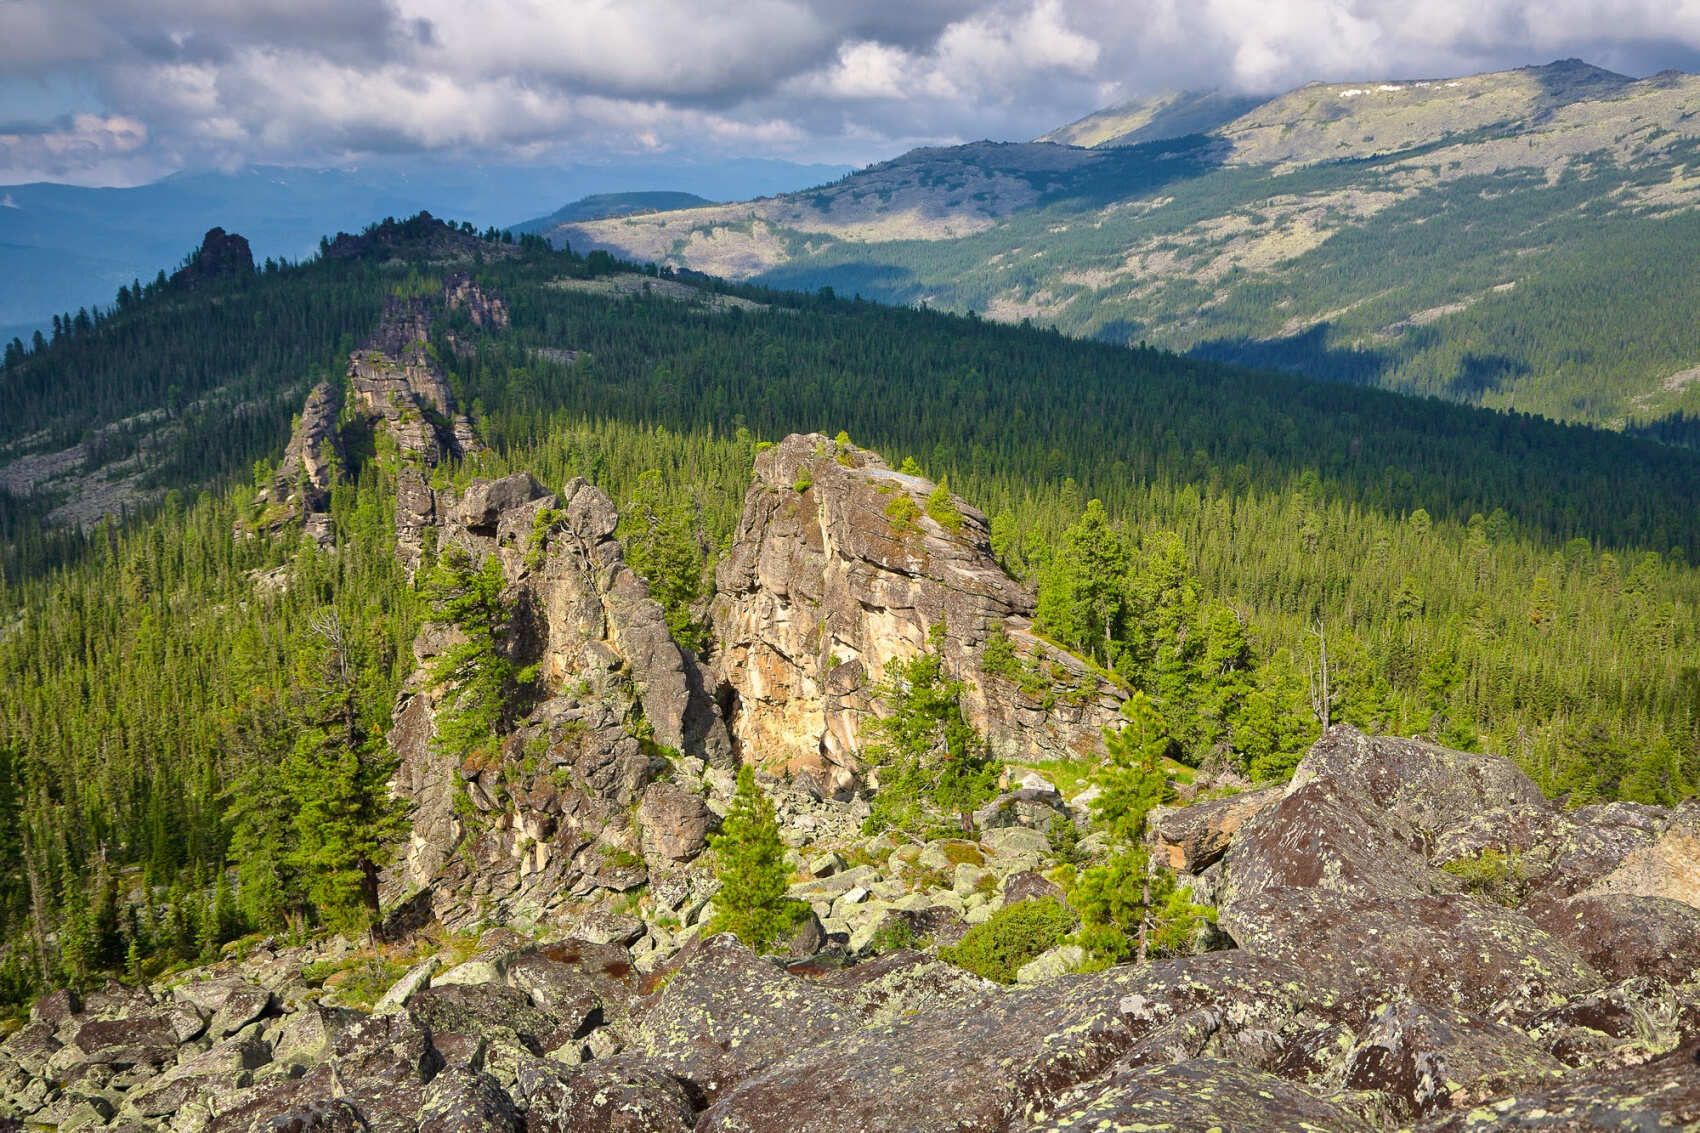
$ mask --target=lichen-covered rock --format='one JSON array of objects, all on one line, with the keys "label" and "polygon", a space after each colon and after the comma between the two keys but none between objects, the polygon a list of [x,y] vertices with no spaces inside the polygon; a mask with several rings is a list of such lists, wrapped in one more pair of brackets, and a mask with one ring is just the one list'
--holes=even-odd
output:
[{"label": "lichen-covered rock", "polygon": [[1635,977],[1598,991],[1574,998],[1531,1019],[1525,1028],[1532,1038],[1565,1065],[1587,1068],[1636,1065],[1700,1038],[1700,988],[1692,984],[1676,987],[1659,978]]},{"label": "lichen-covered rock", "polygon": [[534,1007],[553,1020],[570,1037],[579,1037],[603,1018],[604,1010],[601,992],[607,981],[598,979],[571,965],[554,960],[541,951],[525,953],[515,958],[508,966],[505,978],[509,986],[525,995]]},{"label": "lichen-covered rock", "polygon": [[822,975],[815,984],[851,1009],[864,1025],[887,1024],[901,1017],[946,1008],[961,1008],[976,999],[996,993],[996,985],[931,955],[911,949],[901,949]]},{"label": "lichen-covered rock", "polygon": [[[985,516],[953,496],[942,520],[926,513],[933,482],[892,470],[875,454],[816,435],[793,435],[757,456],[756,473],[731,550],[720,566],[712,614],[719,668],[739,697],[734,726],[741,748],[771,767],[808,775],[829,793],[846,793],[858,779],[861,720],[874,708],[872,690],[891,664],[921,653],[935,629],[950,670],[965,680],[965,713],[1002,756],[1073,757],[1098,750],[1100,726],[1115,721],[1121,694],[1078,659],[1043,642],[1030,632],[1034,597],[999,568],[991,552]],[[1007,677],[988,673],[981,667],[988,634],[1003,633],[1022,665],[1041,672],[1058,695],[1036,698]]]},{"label": "lichen-covered rock", "polygon": [[435,1076],[425,1089],[422,1106],[417,1116],[417,1133],[519,1133],[525,1126],[510,1097],[492,1076],[460,1067],[450,1067]]},{"label": "lichen-covered rock", "polygon": [[719,826],[719,820],[702,796],[668,782],[657,782],[645,789],[637,813],[646,857],[683,863],[690,860],[706,849],[708,835]]},{"label": "lichen-covered rock", "polygon": [[[1411,741],[1362,742],[1357,733],[1337,728],[1307,756],[1282,798],[1264,807],[1241,826],[1223,860],[1227,879],[1219,923],[1242,947],[1255,953],[1329,968],[1356,982],[1467,1011],[1534,1011],[1604,982],[1573,949],[1543,931],[1521,913],[1461,892],[1456,878],[1429,865],[1421,850],[1430,825],[1466,811],[1472,783],[1518,790],[1515,769],[1505,760],[1447,752]],[[1385,778],[1381,766],[1399,767],[1415,780],[1435,782],[1439,798],[1424,802]],[[1352,759],[1375,761],[1378,769],[1359,769]]]},{"label": "lichen-covered rock", "polygon": [[645,1052],[658,1067],[695,1084],[705,1097],[714,1097],[764,1065],[835,1036],[852,1026],[849,1012],[813,983],[788,974],[771,961],[756,955],[728,933],[708,939],[688,952],[653,1000],[635,1010],[629,1029],[634,1048]]},{"label": "lichen-covered rock", "polygon": [[1194,1058],[1180,1063],[1124,1067],[1059,1099],[1052,1107],[1012,1127],[1025,1133],[1101,1133],[1112,1130],[1169,1130],[1182,1131],[1231,1130],[1290,1130],[1299,1133],[1349,1133],[1377,1128],[1352,1110],[1316,1096],[1291,1083],[1242,1064],[1216,1058]]},{"label": "lichen-covered rock", "polygon": [[689,1133],[695,1122],[696,1111],[689,1089],[674,1076],[630,1058],[619,1056],[569,1068],[534,1063],[522,1069],[514,1092],[526,1105],[526,1133]]},{"label": "lichen-covered rock", "polygon": [[1588,893],[1557,901],[1532,903],[1528,915],[1538,925],[1576,950],[1585,960],[1609,977],[1620,979],[1636,976],[1658,977],[1680,983],[1700,974],[1700,908],[1667,898],[1611,893]]},{"label": "lichen-covered rock", "polygon": [[1327,779],[1341,794],[1388,815],[1410,829],[1427,836],[1456,827],[1487,808],[1523,805],[1542,807],[1547,805],[1537,786],[1508,759],[1463,753],[1422,741],[1370,736],[1347,726],[1335,726],[1313,747],[1295,772],[1290,789],[1297,789],[1313,779]]},{"label": "lichen-covered rock", "polygon": [[1378,1092],[1393,1100],[1403,1115],[1424,1115],[1443,1108],[1466,1108],[1486,1098],[1505,1094],[1512,1086],[1538,1083],[1559,1073],[1563,1066],[1521,1031],[1497,1023],[1405,1000],[1384,1006],[1375,1016],[1345,1059],[1339,1075],[1345,1088]]},{"label": "lichen-covered rock", "polygon": [[82,1061],[121,1067],[150,1064],[158,1065],[173,1059],[179,1044],[175,1029],[167,1015],[157,1014],[114,1019],[98,1019],[83,1024],[76,1030],[72,1042],[82,1054]]},{"label": "lichen-covered rock", "polygon": [[271,1046],[256,1034],[244,1034],[218,1044],[151,1079],[126,1097],[126,1109],[142,1117],[154,1119],[170,1116],[196,1100],[225,1104],[241,1090],[252,1084],[253,1072],[271,1061]]},{"label": "lichen-covered rock", "polygon": [[423,990],[410,1000],[406,1013],[433,1039],[449,1034],[506,1040],[540,1057],[572,1040],[583,1022],[582,1016],[569,1024],[536,1006],[526,991],[498,984],[436,986]]},{"label": "lichen-covered rock", "polygon": [[1638,1066],[1595,1071],[1566,1078],[1548,1086],[1530,1089],[1428,1122],[1418,1128],[1424,1133],[1467,1133],[1473,1131],[1530,1129],[1582,1133],[1612,1130],[1686,1130],[1700,1127],[1700,1044],[1691,1044]]},{"label": "lichen-covered rock", "polygon": [[794,1054],[760,1071],[719,1099],[701,1118],[698,1130],[768,1133],[856,1129],[869,1133],[1000,1128],[1048,1112],[1064,1093],[1103,1074],[1142,1037],[1187,1012],[1214,1005],[1237,1029],[1274,1030],[1312,1011],[1339,1011],[1339,992],[1299,968],[1235,952],[1155,965],[1141,972],[1124,968],[971,1000],[959,1007],[902,1017],[885,1026],[852,1031]]}]

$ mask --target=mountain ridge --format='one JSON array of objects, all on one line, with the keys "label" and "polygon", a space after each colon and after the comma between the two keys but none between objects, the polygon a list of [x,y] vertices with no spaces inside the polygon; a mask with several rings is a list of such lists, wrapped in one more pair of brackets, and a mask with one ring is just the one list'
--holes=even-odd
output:
[{"label": "mountain ridge", "polygon": [[[1691,167],[1700,157],[1700,78],[1675,72],[1632,80],[1575,60],[1538,67],[1414,83],[1307,84],[1197,136],[1098,148],[988,143],[915,151],[812,191],[696,212],[560,226],[551,235],[576,247],[783,286],[819,288],[1057,326],[1070,333],[1160,346],[1310,374],[1617,427],[1700,406],[1700,388],[1669,380],[1700,363],[1700,340],[1681,317],[1691,284],[1627,250],[1640,241],[1684,249],[1700,240]],[[1615,334],[1632,342],[1616,356],[1595,349],[1594,337]],[[1589,318],[1560,318],[1576,305]]]}]

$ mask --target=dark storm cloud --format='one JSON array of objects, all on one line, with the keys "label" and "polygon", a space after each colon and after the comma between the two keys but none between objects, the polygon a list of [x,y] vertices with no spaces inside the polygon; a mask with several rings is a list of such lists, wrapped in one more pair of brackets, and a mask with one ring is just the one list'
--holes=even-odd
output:
[{"label": "dark storm cloud", "polygon": [[186,165],[328,160],[373,151],[449,148],[514,155],[673,149],[867,161],[921,141],[1027,137],[1105,103],[1166,88],[1219,86],[1267,92],[1311,80],[1434,76],[1533,63],[1573,54],[1635,74],[1700,60],[1700,9],[1666,0],[1229,0],[833,0],[42,0],[0,0],[0,96],[27,83],[91,92],[87,102],[0,134],[0,179],[135,180]]}]

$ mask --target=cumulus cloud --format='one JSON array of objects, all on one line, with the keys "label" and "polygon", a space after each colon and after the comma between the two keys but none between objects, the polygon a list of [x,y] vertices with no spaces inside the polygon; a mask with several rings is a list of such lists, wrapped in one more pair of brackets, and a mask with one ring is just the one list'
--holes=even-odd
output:
[{"label": "cumulus cloud", "polygon": [[0,127],[0,168],[17,171],[16,181],[73,179],[89,170],[104,171],[124,168],[128,159],[146,145],[150,133],[143,122],[121,115],[84,114],[73,115],[45,125],[31,124],[19,127]]},{"label": "cumulus cloud", "polygon": [[418,150],[581,157],[623,151],[725,152],[860,161],[887,156],[914,143],[1031,136],[1109,101],[1164,89],[1214,87],[1269,93],[1307,80],[1433,76],[1579,56],[1632,72],[1700,59],[1700,5],[1686,0],[1187,0],[540,0],[0,0],[0,95],[30,81],[88,94],[47,119],[0,126],[0,182],[42,176],[88,182],[136,180],[182,166],[334,160],[374,152]]}]

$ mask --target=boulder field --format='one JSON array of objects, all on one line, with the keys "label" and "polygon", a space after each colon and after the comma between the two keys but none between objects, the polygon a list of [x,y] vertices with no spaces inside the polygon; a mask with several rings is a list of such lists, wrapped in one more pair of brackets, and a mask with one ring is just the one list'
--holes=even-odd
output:
[{"label": "boulder field", "polygon": [[[1154,824],[1155,848],[1182,856],[1196,889],[1218,901],[1224,948],[1199,955],[998,987],[942,961],[928,944],[880,953],[828,932],[810,956],[759,957],[728,936],[658,948],[641,919],[594,911],[552,930],[490,929],[400,975],[369,1008],[338,1004],[346,988],[308,981],[336,955],[277,943],[151,987],[49,995],[0,1047],[0,1107],[35,1127],[224,1130],[316,1129],[642,1131],[1285,1129],[1333,1130],[1684,1129],[1700,1124],[1700,898],[1692,866],[1700,809],[1610,805],[1563,811],[1548,805],[1508,761],[1335,728],[1310,752],[1289,786],[1163,811]],[[936,927],[961,922],[960,906],[911,892]],[[1501,875],[1446,866],[1481,861],[1484,848],[1513,864]],[[855,887],[893,888],[889,870],[859,867]],[[806,897],[853,870],[833,870],[796,888]],[[1006,895],[1024,899],[1011,872],[1001,881]],[[810,813],[789,811],[789,840]]]}]

